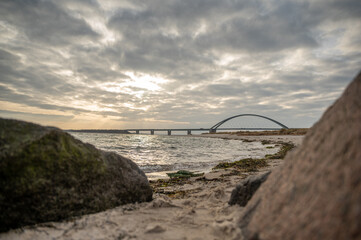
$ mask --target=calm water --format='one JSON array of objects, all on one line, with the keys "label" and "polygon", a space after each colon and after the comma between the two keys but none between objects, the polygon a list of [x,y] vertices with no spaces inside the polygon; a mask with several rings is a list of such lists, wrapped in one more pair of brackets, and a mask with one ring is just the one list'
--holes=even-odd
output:
[{"label": "calm water", "polygon": [[267,148],[259,142],[243,142],[239,140],[229,140],[213,138],[181,136],[146,135],[124,134],[92,133],[72,133],[71,134],[82,141],[90,143],[103,150],[116,152],[133,160],[147,174],[149,178],[157,178],[166,176],[165,172],[176,171],[182,169],[196,171],[208,171],[218,163],[224,161],[233,161],[248,157],[257,158],[262,158],[266,154],[271,154],[277,152],[279,148]]}]

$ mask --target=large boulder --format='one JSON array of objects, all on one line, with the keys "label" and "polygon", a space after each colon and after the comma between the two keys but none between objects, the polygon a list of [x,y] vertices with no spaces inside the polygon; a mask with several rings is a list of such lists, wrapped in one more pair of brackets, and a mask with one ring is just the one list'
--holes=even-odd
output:
[{"label": "large boulder", "polygon": [[359,74],[354,81],[350,84],[341,97],[325,112],[320,121],[313,126],[306,136],[301,146],[286,156],[284,165],[279,169],[275,170],[261,186],[243,210],[240,217],[239,226],[245,239],[353,239],[361,239],[361,74]]},{"label": "large boulder", "polygon": [[148,201],[152,200],[152,191],[145,175],[133,161],[114,153],[101,151],[89,144],[85,144],[59,129],[50,127],[43,127],[35,124],[14,120],[0,119],[0,232],[26,225],[49,221],[57,221],[71,217],[100,211],[127,203]]},{"label": "large boulder", "polygon": [[251,176],[243,180],[238,184],[236,186],[232,191],[230,199],[228,203],[231,205],[233,205],[237,204],[241,206],[245,206],[252,197],[257,190],[261,185],[267,178],[271,171],[269,171],[263,174]]}]

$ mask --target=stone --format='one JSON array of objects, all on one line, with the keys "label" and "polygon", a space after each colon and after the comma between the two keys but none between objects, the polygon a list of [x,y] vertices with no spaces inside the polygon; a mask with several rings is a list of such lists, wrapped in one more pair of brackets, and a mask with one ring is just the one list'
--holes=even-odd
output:
[{"label": "stone", "polygon": [[148,201],[152,200],[152,190],[145,175],[134,162],[124,157],[111,152],[102,151],[89,144],[84,143],[76,139],[69,134],[57,128],[47,127],[21,121],[5,119],[0,119],[0,232],[27,225],[51,221],[57,221],[81,215],[102,211],[122,204]]},{"label": "stone", "polygon": [[232,191],[230,199],[228,203],[231,205],[233,205],[237,204],[243,207],[244,207],[264,181],[265,181],[271,172],[272,171],[269,171],[265,173],[264,174],[251,176],[241,181]]},{"label": "stone", "polygon": [[204,179],[208,181],[211,181],[220,179],[225,172],[226,171],[213,171],[211,172],[205,173],[204,175]]},{"label": "stone", "polygon": [[166,231],[166,229],[159,225],[150,225],[146,227],[145,232],[146,233],[161,233]]},{"label": "stone", "polygon": [[241,212],[238,225],[241,229],[244,239],[344,239],[361,239],[361,93],[361,72],[346,89],[341,97],[324,113],[322,117],[308,132],[301,146],[287,154],[284,165],[274,171],[262,185]]}]

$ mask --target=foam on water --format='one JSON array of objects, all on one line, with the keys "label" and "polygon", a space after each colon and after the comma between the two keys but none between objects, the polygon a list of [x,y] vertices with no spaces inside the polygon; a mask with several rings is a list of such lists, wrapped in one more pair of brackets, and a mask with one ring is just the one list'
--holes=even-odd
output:
[{"label": "foam on water", "polygon": [[279,147],[271,148],[267,148],[259,142],[243,142],[239,140],[228,140],[216,138],[209,138],[190,136],[139,135],[133,134],[88,133],[71,132],[71,134],[84,142],[92,144],[98,148],[103,150],[116,152],[133,160],[147,174],[149,178],[158,178],[165,176],[165,172],[177,171],[182,169],[196,171],[208,171],[218,163],[224,161],[235,161],[244,158],[262,158],[266,154],[272,154],[278,151]]}]

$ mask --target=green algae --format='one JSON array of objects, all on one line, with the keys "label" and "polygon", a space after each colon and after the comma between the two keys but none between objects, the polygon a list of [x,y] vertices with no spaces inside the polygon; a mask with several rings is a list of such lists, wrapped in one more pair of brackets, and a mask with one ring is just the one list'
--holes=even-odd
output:
[{"label": "green algae", "polygon": [[102,204],[93,202],[91,194],[82,194],[83,188],[88,189],[90,184],[94,183],[96,179],[103,178],[106,173],[106,167],[104,162],[100,160],[100,155],[95,148],[88,148],[67,134],[59,134],[59,130],[51,130],[46,134],[44,134],[36,140],[32,141],[25,140],[21,145],[21,150],[14,149],[6,154],[2,153],[0,161],[0,205],[1,209],[7,209],[0,215],[1,231],[20,226],[24,224],[33,224],[45,220],[58,220],[69,216],[82,214],[81,208],[91,208],[93,212],[102,208]]},{"label": "green algae", "polygon": [[262,140],[261,143],[263,145],[271,144],[271,141],[269,140]]},{"label": "green algae", "polygon": [[62,181],[67,181],[69,185],[81,180],[86,176],[90,175],[97,176],[105,174],[105,164],[99,160],[100,156],[98,152],[94,149],[88,148],[76,143],[76,141],[70,141],[70,136],[64,135],[60,135],[52,130],[50,133],[36,141],[32,142],[23,148],[21,152],[12,154],[5,160],[3,159],[0,164],[0,175],[6,184],[0,188],[6,191],[15,190],[16,192],[31,191],[36,191],[41,189],[47,183],[55,184]]},{"label": "green algae", "polygon": [[196,173],[184,170],[180,170],[174,173],[167,173],[167,175],[171,178],[187,178],[201,176],[205,173]]},{"label": "green algae", "polygon": [[176,178],[165,179],[161,179],[153,180],[149,181],[150,185],[155,193],[163,193],[163,190],[159,190],[166,187],[170,187],[178,185],[183,185],[187,183],[190,183],[189,178],[180,178],[176,177]]},{"label": "green algae", "polygon": [[247,172],[252,172],[256,171],[260,168],[265,167],[268,165],[266,159],[260,159],[247,158],[232,162],[223,162],[216,165],[213,169],[222,169],[229,168],[233,167],[241,170]]},{"label": "green algae", "polygon": [[277,153],[264,156],[268,159],[284,159],[284,158],[288,152],[294,148],[295,148],[295,145],[292,143],[283,143],[283,142],[279,144],[281,144],[281,148],[280,149]]},{"label": "green algae", "polygon": [[[224,162],[220,163],[213,168],[214,169],[222,169],[234,167],[243,171],[248,172],[258,171],[259,168],[262,168],[268,166],[267,160],[270,159],[283,159],[287,153],[288,151],[292,150],[295,146],[294,144],[290,143],[278,142],[282,145],[280,149],[277,153],[273,154],[268,154],[264,157],[266,158],[259,159],[247,158],[243,159],[233,162]],[[273,142],[267,141],[263,143],[261,144],[270,144]],[[268,148],[270,147],[265,147]]]}]

